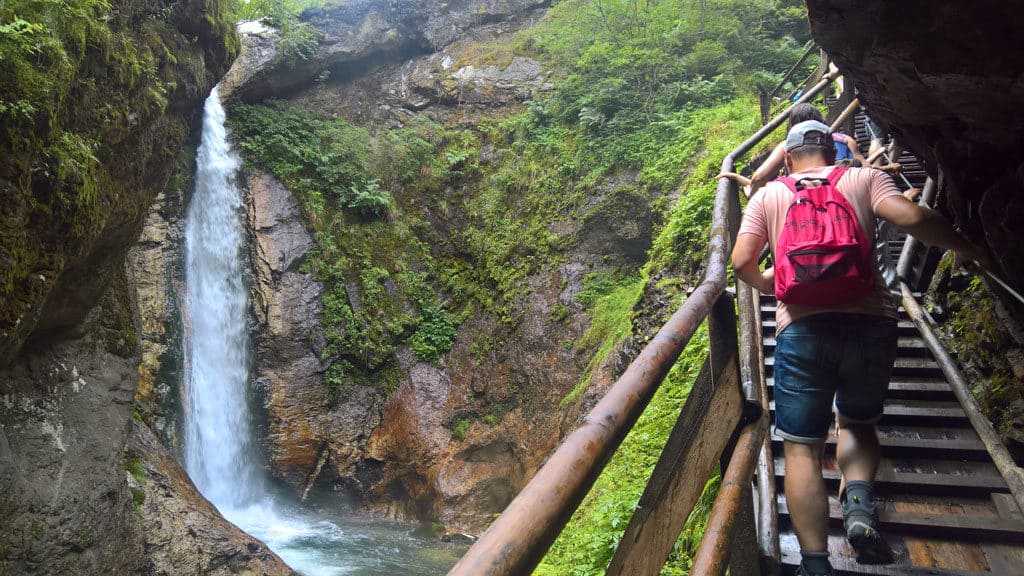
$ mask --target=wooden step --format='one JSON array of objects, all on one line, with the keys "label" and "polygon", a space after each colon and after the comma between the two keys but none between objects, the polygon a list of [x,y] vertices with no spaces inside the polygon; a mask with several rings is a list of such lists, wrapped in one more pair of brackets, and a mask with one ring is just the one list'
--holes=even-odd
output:
[{"label": "wooden step", "polygon": [[[1024,543],[1024,521],[1006,519],[993,515],[989,516],[973,515],[962,513],[923,513],[903,512],[892,509],[892,503],[879,501],[879,528],[883,534],[895,533],[937,537],[945,539],[995,542]],[[843,519],[841,507],[837,497],[829,496],[829,520],[831,525],[841,528]],[[785,518],[788,525],[788,506],[784,494],[779,494],[777,508],[780,519]]]},{"label": "wooden step", "polygon": [[[969,421],[959,403],[944,401],[901,399],[887,399],[884,404],[883,415],[878,424],[887,426],[898,425],[935,426],[969,426]],[[775,401],[771,400],[769,404],[770,412],[775,413]]]},{"label": "wooden step", "polygon": [[[982,496],[994,491],[1005,491],[1009,489],[993,464],[987,463],[938,459],[915,459],[882,457],[875,483],[880,493],[897,494],[905,493],[939,495],[962,495]],[[833,461],[829,460],[825,464],[823,475],[829,485],[838,490],[840,474]],[[779,454],[774,459],[776,476],[780,486],[785,472],[785,462]]]},{"label": "wooden step", "polygon": [[[894,364],[893,374],[894,380],[904,376],[942,376],[942,371],[938,364],[930,358],[910,357],[898,357]],[[766,373],[772,373],[775,361],[774,356],[766,354],[765,361]]]},{"label": "wooden step", "polygon": [[[914,399],[956,401],[955,396],[947,381],[937,378],[923,378],[906,377],[890,382],[888,390],[887,397],[893,399]],[[774,389],[774,377],[766,377],[766,382],[770,395]]]},{"label": "wooden step", "polygon": [[[954,458],[963,460],[988,461],[989,455],[977,434],[970,428],[941,428],[893,426],[878,426],[877,432],[883,455],[887,457],[921,457]],[[837,439],[833,426],[826,441],[826,452],[833,455]],[[775,446],[774,450],[781,454],[783,438],[773,433],[772,440]]]},{"label": "wooden step", "polygon": [[[930,355],[930,351],[922,338],[915,336],[901,336],[897,338],[898,355],[905,356],[913,356],[917,357]],[[776,339],[773,331],[771,334],[763,337],[763,345],[767,352],[769,349],[773,353],[776,346]]]},{"label": "wooden step", "polygon": [[[915,336],[919,334],[916,327],[912,321],[905,319],[901,319],[897,325],[898,330],[897,332],[898,336]],[[773,315],[770,317],[763,317],[762,322],[762,331],[764,335],[775,334],[777,325]]]},{"label": "wooden step", "polygon": [[[828,547],[831,553],[830,560],[838,576],[872,575],[885,576],[998,576],[992,572],[984,570],[984,565],[977,566],[978,570],[942,568],[927,566],[914,566],[906,546],[900,540],[887,538],[896,555],[896,560],[894,564],[882,566],[874,565],[863,565],[856,562],[852,551],[840,531],[835,529],[829,536]],[[780,532],[780,545],[782,553],[781,576],[792,576],[801,559],[795,533],[789,530]],[[949,542],[952,546],[965,547],[959,542]],[[967,542],[966,547],[978,547]],[[969,565],[970,559],[962,562]]]}]

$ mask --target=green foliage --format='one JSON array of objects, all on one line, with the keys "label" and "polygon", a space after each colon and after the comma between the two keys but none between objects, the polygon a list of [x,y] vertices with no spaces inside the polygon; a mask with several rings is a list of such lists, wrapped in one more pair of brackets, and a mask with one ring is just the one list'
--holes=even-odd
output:
[{"label": "green foliage", "polygon": [[713,107],[685,113],[676,120],[676,126],[670,129],[677,130],[678,137],[665,147],[663,155],[649,169],[660,178],[673,173],[685,172],[686,176],[682,182],[680,199],[673,209],[666,224],[654,240],[648,269],[657,270],[675,264],[682,264],[690,276],[695,276],[696,267],[703,257],[706,249],[717,182],[714,177],[720,169],[723,157],[759,126],[756,103],[747,97]]},{"label": "green foliage", "polygon": [[475,420],[469,417],[462,417],[457,419],[452,423],[451,434],[452,439],[460,442],[465,440],[467,432]]},{"label": "green foliage", "polygon": [[[707,330],[702,327],[664,381],[648,407],[608,464],[583,502],[534,573],[538,576],[587,576],[603,574],[626,527],[688,394],[707,348]],[[708,482],[700,499],[685,526],[662,573],[672,576],[686,574],[690,561],[702,537],[708,514],[720,480],[716,474]]]},{"label": "green foliage", "polygon": [[131,475],[135,482],[141,485],[145,483],[149,480],[149,474],[141,460],[137,458],[133,458],[125,461],[125,470]]},{"label": "green foliage", "polygon": [[371,219],[377,218],[387,214],[394,207],[394,202],[391,196],[387,191],[380,188],[378,180],[373,179],[362,185],[353,185],[350,189],[350,196],[346,205],[364,218]]},{"label": "green foliage", "polygon": [[632,326],[631,312],[641,295],[645,280],[640,277],[631,277],[616,281],[607,275],[595,273],[588,276],[584,281],[584,287],[576,297],[577,301],[588,307],[592,314],[591,325],[576,346],[576,350],[595,350],[573,390],[562,399],[561,406],[563,408],[577,401],[589,383],[595,371],[619,342],[628,335]]},{"label": "green foliage", "polygon": [[455,317],[442,309],[434,306],[428,306],[423,308],[420,322],[409,341],[411,348],[419,359],[429,362],[436,363],[442,353],[451,349],[456,337],[456,330],[458,323]]},{"label": "green foliage", "polygon": [[277,29],[278,40],[277,47],[277,58],[289,68],[293,68],[301,61],[308,60],[314,56],[318,45],[318,36],[315,28],[299,19],[300,14],[307,9],[321,7],[326,4],[325,0],[234,0],[235,17],[240,21],[266,19],[267,23]]}]

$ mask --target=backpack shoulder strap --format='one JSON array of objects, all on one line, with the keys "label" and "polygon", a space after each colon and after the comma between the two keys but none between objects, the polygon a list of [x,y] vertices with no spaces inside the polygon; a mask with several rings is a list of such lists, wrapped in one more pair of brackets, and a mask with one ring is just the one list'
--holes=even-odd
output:
[{"label": "backpack shoulder strap", "polygon": [[832,171],[828,176],[828,181],[834,188],[846,172],[848,171],[849,167],[844,166],[835,168]]},{"label": "backpack shoulder strap", "polygon": [[789,190],[795,194],[797,193],[797,180],[792,177],[788,175],[783,175],[785,176],[780,176],[774,180],[785,185]]}]

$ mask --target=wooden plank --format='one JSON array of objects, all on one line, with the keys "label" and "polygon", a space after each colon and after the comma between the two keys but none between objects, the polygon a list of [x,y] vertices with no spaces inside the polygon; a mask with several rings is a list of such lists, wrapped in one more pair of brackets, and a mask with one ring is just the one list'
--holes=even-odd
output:
[{"label": "wooden plank", "polygon": [[705,363],[684,406],[647,486],[624,533],[606,574],[645,576],[659,574],[681,530],[715,467],[722,452],[741,418],[743,403],[740,390],[737,358],[734,354],[716,386],[712,381],[710,362]]},{"label": "wooden plank", "polygon": [[[966,419],[965,411],[955,402],[919,400],[894,399],[885,401],[883,416],[890,416],[921,417],[927,418]],[[775,412],[775,400],[770,402],[770,410]]]},{"label": "wooden plank", "polygon": [[[913,565],[923,567],[980,571],[988,570],[989,566],[984,552],[976,543],[969,540],[995,537],[989,534],[982,535],[970,531],[964,532],[963,523],[967,521],[988,526],[986,520],[999,520],[995,518],[976,517],[965,515],[963,510],[955,506],[914,502],[893,502],[895,512],[880,513],[879,517],[900,514],[901,519],[916,517],[922,515],[929,521],[926,525],[916,527],[919,531],[904,536],[904,542]],[[920,528],[935,528],[940,522],[950,522],[956,525],[941,524],[942,530],[937,535],[942,539],[922,537]],[[1024,537],[1024,532],[1020,532],[1020,537]]]},{"label": "wooden plank", "polygon": [[[884,576],[995,576],[993,572],[921,567],[911,565],[905,554],[898,554],[897,563],[889,565],[866,565],[857,563],[852,556],[844,537],[837,535],[829,536],[830,561],[835,569],[837,576],[871,575]],[[789,532],[782,534],[783,547],[782,560],[785,565],[794,567],[800,563],[800,555],[795,535]]]},{"label": "wooden plank", "polygon": [[[992,572],[998,574],[1024,574],[1024,546],[1000,543],[987,543],[982,543],[982,548],[985,552]],[[1024,517],[1012,496],[1004,493],[992,494],[992,500],[1001,518],[1019,521],[1024,521]]]},{"label": "wooden plank", "polygon": [[[885,434],[880,430],[878,435],[880,444],[885,455],[901,454],[906,453],[912,455],[917,451],[917,456],[922,456],[928,453],[937,453],[941,456],[966,458],[976,455],[987,460],[987,453],[983,444],[975,435],[952,439],[934,438],[896,437]],[[838,441],[832,429],[826,443],[827,450],[833,451]],[[773,433],[772,441],[777,445],[784,440]],[[970,428],[963,428],[962,432],[971,433]]]},{"label": "wooden plank", "polygon": [[[934,372],[941,375],[941,370],[938,364],[934,360],[926,358],[898,357],[894,364],[894,374],[903,371],[910,371],[908,370]],[[765,363],[766,367],[773,367],[775,363],[774,355],[765,357]]]},{"label": "wooden plank", "polygon": [[[891,381],[889,385],[888,394],[891,398],[913,395],[934,395],[938,399],[948,399],[952,401],[955,397],[949,385],[945,380],[937,378],[918,378],[908,377]],[[769,377],[765,380],[769,389],[774,389],[774,377]]]},{"label": "wooden plank", "polygon": [[[934,504],[919,502],[892,501],[879,506],[879,527],[883,534],[895,533],[931,536],[953,541],[964,540],[986,540],[1007,542],[1024,543],[1024,522],[1019,520],[990,516],[968,515],[961,506]],[[842,526],[842,512],[837,498],[829,497],[829,520],[835,526]],[[778,504],[779,516],[788,516],[788,506],[784,495],[780,495]]]},{"label": "wooden plank", "polygon": [[[880,462],[875,484],[882,489],[910,489],[922,491],[954,493],[969,490],[978,491],[1007,490],[1006,484],[994,466],[975,462],[943,461],[932,459],[915,462],[914,467],[932,469],[927,471],[908,472],[900,469],[911,467],[902,461],[883,457]],[[828,466],[822,471],[826,481],[838,482],[841,473],[833,467]],[[785,473],[785,464],[782,456],[776,456],[775,461],[776,477],[781,478]],[[938,471],[945,467],[948,471]]]},{"label": "wooden plank", "polygon": [[[924,341],[920,337],[906,336],[899,336],[897,339],[897,345],[898,349],[909,351],[927,351],[927,347]],[[773,350],[776,346],[776,339],[774,335],[763,337],[763,343],[765,347]]]}]

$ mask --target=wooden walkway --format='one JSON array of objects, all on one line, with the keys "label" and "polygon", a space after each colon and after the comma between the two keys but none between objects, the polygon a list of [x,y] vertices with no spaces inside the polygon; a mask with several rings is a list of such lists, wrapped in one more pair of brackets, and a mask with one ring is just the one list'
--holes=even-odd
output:
[{"label": "wooden walkway", "polygon": [[[832,562],[839,574],[1024,575],[1024,521],[1004,481],[913,324],[902,309],[899,327],[899,352],[879,432],[883,456],[876,484],[882,533],[896,554],[896,563],[888,566],[869,566],[857,564],[843,534],[841,513],[836,495],[840,475],[834,461],[835,438],[831,431],[826,448],[825,478],[830,490],[830,549]],[[793,574],[800,560],[799,547],[791,527],[782,482],[785,471],[780,437],[771,436],[774,454],[783,574]],[[761,306],[766,375],[770,395],[774,392],[775,299],[763,296]]]}]

